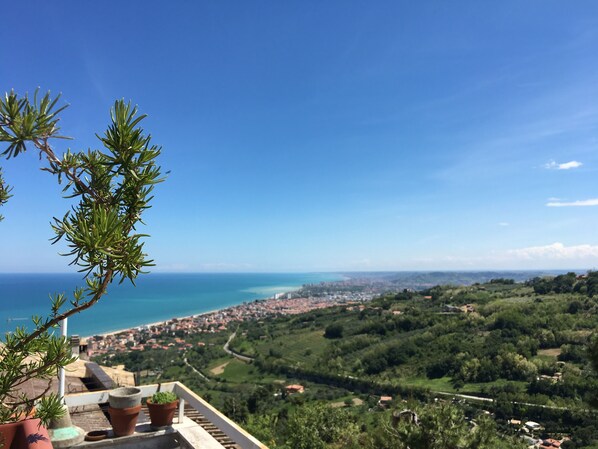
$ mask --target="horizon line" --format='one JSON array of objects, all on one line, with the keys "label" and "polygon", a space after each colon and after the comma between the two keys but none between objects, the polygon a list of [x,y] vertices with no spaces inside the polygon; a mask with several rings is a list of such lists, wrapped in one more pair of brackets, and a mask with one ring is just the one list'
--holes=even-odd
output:
[{"label": "horizon line", "polygon": [[[528,268],[524,269],[514,268],[491,268],[469,269],[426,269],[368,270],[336,270],[316,271],[312,270],[300,271],[154,271],[143,274],[157,274],[161,275],[166,274],[335,274],[358,273],[435,273],[439,272],[446,273],[479,273],[488,272],[492,273],[499,272],[535,272],[540,271],[561,272],[594,271],[596,268]],[[79,274],[78,272],[56,271],[0,271],[0,275],[34,274],[57,275],[65,275],[69,274],[74,275]]]}]

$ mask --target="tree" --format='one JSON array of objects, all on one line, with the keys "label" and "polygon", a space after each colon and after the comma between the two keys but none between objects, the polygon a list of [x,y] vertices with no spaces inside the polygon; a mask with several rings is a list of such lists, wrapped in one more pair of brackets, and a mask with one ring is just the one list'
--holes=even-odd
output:
[{"label": "tree", "polygon": [[586,281],[587,287],[587,293],[589,297],[593,297],[598,295],[598,271],[590,271],[592,272],[588,272]]},{"label": "tree", "polygon": [[277,430],[278,422],[278,417],[273,414],[266,414],[262,415],[250,415],[245,427],[250,433],[272,448],[276,447],[276,438],[278,434]]},{"label": "tree", "polygon": [[[8,200],[11,197],[10,192],[10,188],[7,186],[3,177],[3,173],[1,167],[0,170],[0,206],[3,206]],[[2,221],[4,217],[0,214],[0,221]]]},{"label": "tree", "polygon": [[[51,144],[57,139],[68,139],[59,133],[59,113],[69,105],[57,106],[60,96],[52,98],[49,92],[39,99],[37,90],[32,100],[27,95],[19,96],[12,91],[0,99],[0,142],[6,145],[0,154],[8,160],[24,153],[32,146],[47,160],[42,170],[54,175],[62,185],[65,198],[79,200],[62,217],[53,219],[52,228],[55,235],[51,243],[64,241],[68,249],[65,254],[84,276],[85,286],[76,289],[70,298],[63,294],[51,295],[50,315],[33,317],[33,328],[18,327],[12,334],[7,334],[0,349],[0,422],[10,422],[22,414],[31,412],[34,404],[41,397],[29,398],[18,392],[18,387],[31,378],[50,380],[59,369],[72,361],[68,341],[52,332],[61,321],[94,305],[106,294],[109,285],[116,279],[121,283],[127,279],[133,283],[137,276],[153,263],[143,251],[143,238],[147,236],[137,231],[143,212],[150,207],[154,186],[162,181],[161,170],[155,161],[162,149],[150,143],[152,138],[144,133],[139,124],[146,116],[137,114],[137,108],[122,100],[116,101],[111,111],[111,122],[104,134],[97,136],[105,150],[67,151],[59,158]],[[62,408],[58,398],[47,395],[36,408],[38,417],[47,420],[59,415]],[[10,189],[0,173],[0,207],[10,199]]]},{"label": "tree", "polygon": [[[590,339],[587,350],[590,362],[594,370],[594,376],[598,378],[598,333],[595,333]],[[598,408],[598,394],[594,390],[591,394],[590,401],[594,407]]]},{"label": "tree", "polygon": [[344,329],[342,325],[337,323],[334,323],[329,325],[325,328],[325,332],[324,337],[329,339],[333,339],[342,338]]},{"label": "tree", "polygon": [[392,425],[386,426],[385,432],[379,432],[378,436],[381,440],[377,447],[408,449],[471,449],[512,448],[524,447],[513,440],[497,436],[494,422],[489,418],[483,416],[478,418],[475,423],[469,423],[460,408],[448,403],[420,406],[413,406],[409,409],[399,412],[395,412],[396,422]]},{"label": "tree", "polygon": [[224,414],[234,421],[239,422],[245,422],[249,414],[246,402],[235,396],[227,396],[224,400],[222,409]]},{"label": "tree", "polygon": [[332,408],[323,404],[309,404],[294,409],[288,420],[286,428],[288,433],[286,443],[289,448],[298,449],[324,449],[332,445],[338,445],[334,447],[346,447],[348,441],[355,437],[358,432],[356,425],[352,422],[348,413],[344,410],[336,408]]}]

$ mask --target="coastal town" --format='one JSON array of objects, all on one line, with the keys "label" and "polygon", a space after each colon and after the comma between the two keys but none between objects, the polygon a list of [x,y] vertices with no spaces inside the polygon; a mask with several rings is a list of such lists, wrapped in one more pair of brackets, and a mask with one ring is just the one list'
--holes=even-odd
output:
[{"label": "coastal town", "polygon": [[[175,346],[184,349],[192,348],[193,344],[187,341],[185,337],[198,334],[226,331],[236,324],[248,320],[258,320],[268,317],[297,314],[340,305],[363,304],[384,292],[379,286],[365,286],[361,283],[355,284],[353,289],[348,289],[346,280],[337,288],[331,282],[302,287],[299,291],[279,293],[270,298],[252,301],[220,310],[184,317],[176,318],[123,330],[88,337],[80,339],[81,355],[89,358],[103,354],[130,351],[142,351],[148,349],[170,349]],[[175,339],[166,343],[160,337],[167,334],[176,335]]]}]

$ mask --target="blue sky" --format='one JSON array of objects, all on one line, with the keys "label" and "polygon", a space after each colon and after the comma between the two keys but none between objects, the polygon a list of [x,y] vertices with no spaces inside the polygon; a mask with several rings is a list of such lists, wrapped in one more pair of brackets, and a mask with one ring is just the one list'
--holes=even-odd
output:
[{"label": "blue sky", "polygon": [[[526,268],[598,268],[598,5],[595,1],[409,2],[306,1],[296,2],[160,2],[148,1],[117,2],[11,2],[3,7],[1,88],[31,93],[36,87],[61,93],[70,106],[62,118],[63,132],[76,139],[68,144],[74,149],[98,148],[94,133],[105,130],[110,106],[116,98],[132,99],[148,117],[143,126],[163,148],[162,164],[172,175],[158,189],[154,207],[147,216],[148,251],[157,261],[156,271],[297,271]],[[0,225],[0,271],[70,271],[66,260],[56,255],[61,248],[49,245],[51,216],[60,216],[68,206],[54,180],[42,171],[35,151],[1,164],[15,195],[2,212],[7,218]],[[65,150],[64,142],[56,142],[57,152]]]}]

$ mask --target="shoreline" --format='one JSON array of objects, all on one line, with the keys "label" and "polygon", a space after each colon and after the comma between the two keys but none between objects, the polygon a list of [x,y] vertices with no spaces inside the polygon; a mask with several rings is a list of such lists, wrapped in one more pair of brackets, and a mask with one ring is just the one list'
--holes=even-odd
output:
[{"label": "shoreline", "polygon": [[87,345],[87,353],[89,357],[112,353],[135,351],[143,351],[147,349],[168,350],[174,347],[184,351],[196,344],[202,346],[202,341],[187,341],[187,337],[204,333],[231,332],[239,327],[239,323],[254,320],[262,320],[269,317],[295,315],[336,306],[363,307],[364,303],[370,301],[381,293],[380,288],[370,287],[354,291],[350,289],[330,292],[328,287],[314,291],[296,290],[281,292],[267,298],[257,299],[196,314],[187,314],[123,329],[96,334],[85,338]]},{"label": "shoreline", "polygon": [[276,298],[276,296],[281,294],[296,293],[306,286],[305,284],[297,287],[287,286],[289,290],[278,291],[270,297],[265,297],[239,303],[233,304],[220,308],[179,317],[173,317],[163,320],[150,323],[145,323],[121,329],[88,335],[80,336],[80,339],[89,339],[95,337],[102,337],[104,338],[125,332],[137,330],[145,327],[162,326],[174,320],[182,320],[196,318],[213,314],[254,302],[267,300]]},{"label": "shoreline", "polygon": [[[271,297],[276,293],[299,290],[302,286],[336,281],[341,278],[337,275],[318,273],[294,274],[262,273],[256,275],[229,273],[215,275],[199,273],[180,274],[160,273],[160,276],[147,275],[134,286],[129,283],[113,286],[107,296],[88,313],[77,314],[69,319],[68,335],[88,336],[111,334],[144,325],[163,322],[173,318],[209,313],[246,302]],[[78,273],[65,273],[63,277],[49,274],[25,273],[21,276],[0,273],[0,297],[21,299],[17,301],[7,301],[0,305],[0,334],[15,331],[17,327],[32,328],[31,316],[46,316],[48,308],[48,292],[69,294],[80,282]]]},{"label": "shoreline", "polygon": [[94,337],[104,337],[113,336],[125,332],[140,329],[140,328],[158,326],[164,325],[174,320],[182,320],[189,319],[220,312],[227,309],[232,307],[236,307],[242,304],[242,303],[220,309],[216,309],[208,311],[180,317],[172,317],[168,319],[160,321],[150,323],[146,323],[122,329],[89,335],[81,336],[80,339],[88,339]]}]

